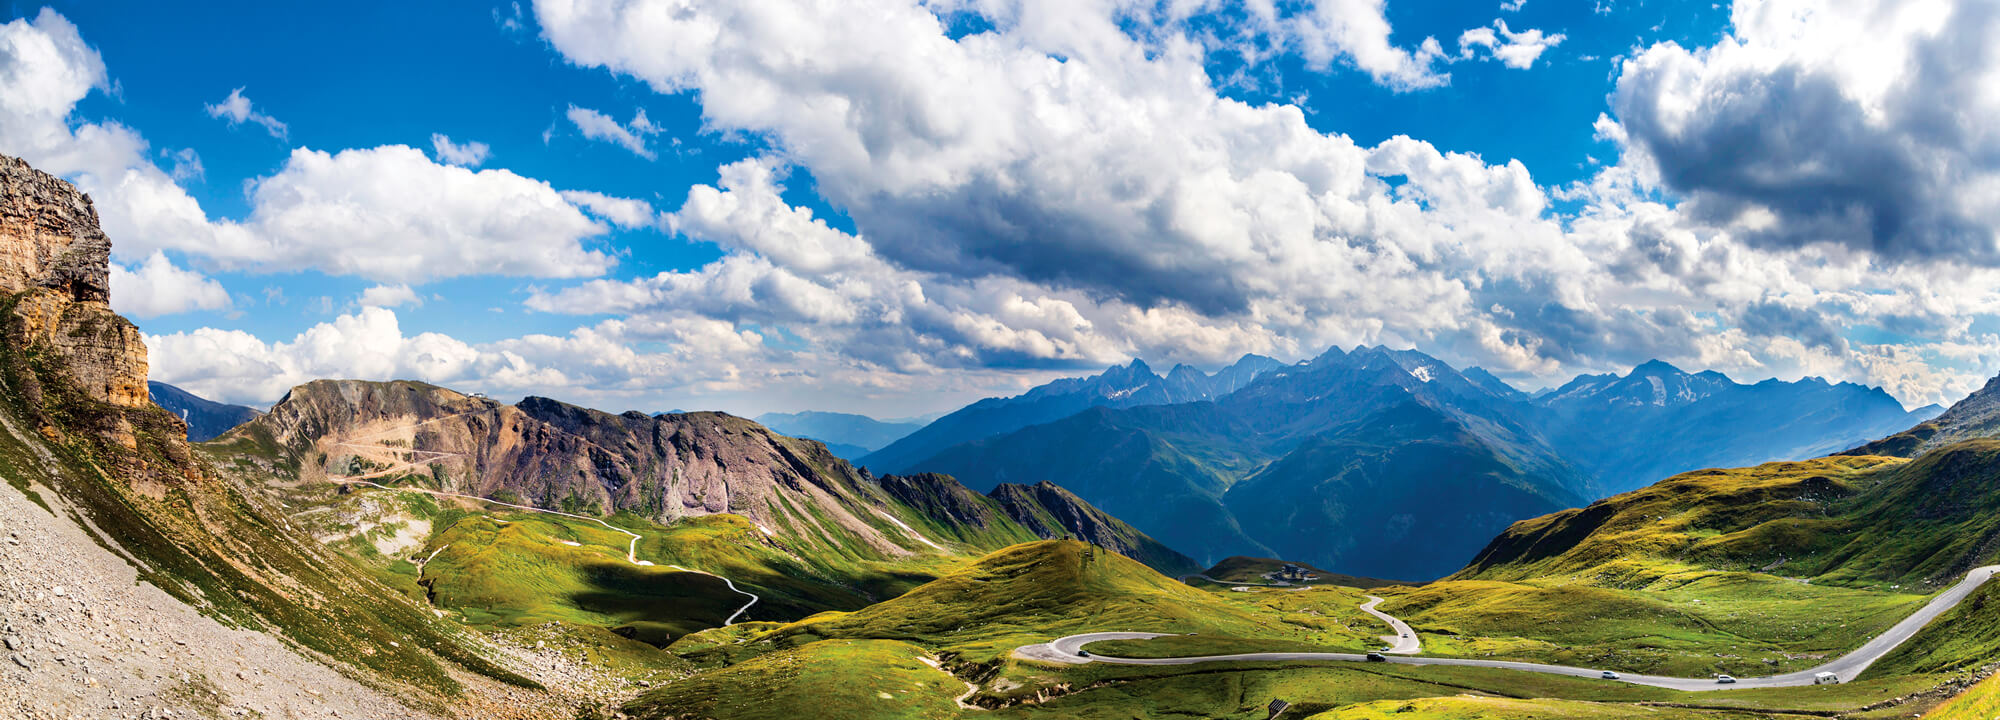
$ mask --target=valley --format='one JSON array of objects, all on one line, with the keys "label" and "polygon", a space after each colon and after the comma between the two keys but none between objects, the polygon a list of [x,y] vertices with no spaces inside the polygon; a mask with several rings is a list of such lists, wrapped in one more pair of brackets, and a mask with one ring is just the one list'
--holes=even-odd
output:
[{"label": "valley", "polygon": [[[1808,380],[1741,385],[1716,372],[1690,374],[1659,361],[1641,365],[1626,375],[1588,375],[1531,397],[1476,367],[1461,371],[1413,349],[1337,348],[1289,367],[1241,361],[1217,375],[1242,378],[1197,401],[1179,401],[1163,389],[1171,383],[1139,365],[1114,368],[1093,378],[1049,384],[1021,396],[978,402],[862,462],[893,470],[926,470],[953,475],[975,487],[1052,478],[1090,502],[1205,563],[1233,555],[1280,556],[1351,574],[1414,581],[1449,575],[1509,524],[1640,487],[1680,472],[1827,455],[1906,428],[1943,411],[1935,406],[1908,411],[1880,389]],[[1019,416],[1006,426],[976,425],[973,420],[1058,406],[1067,417]],[[942,449],[928,459],[912,459],[918,443]]]},{"label": "valley", "polygon": [[[1410,350],[1340,349],[1292,366],[1252,355],[1214,374],[1180,366],[1162,378],[1140,363],[966,408],[851,463],[827,446],[722,412],[609,413],[534,395],[510,403],[421,381],[309,380],[205,442],[189,441],[196,409],[231,413],[148,387],[146,342],[108,303],[108,247],[87,199],[63,182],[9,160],[6,201],[0,236],[13,250],[0,322],[1,629],[8,655],[0,706],[23,718],[124,717],[879,718],[1264,717],[1276,699],[1291,717],[1870,718],[1983,711],[1999,664],[2000,439],[1991,432],[1996,383],[1942,412],[1917,418],[1866,389],[1814,383],[1745,386],[1657,365],[1578,381],[1538,399]],[[1653,428],[1665,450],[1578,449],[1577,430],[1549,418]],[[1710,444],[1718,414],[1777,427],[1757,442]],[[1637,484],[1602,468],[1669,468],[1701,458],[1742,458]],[[866,465],[942,446],[914,471]],[[1782,407],[1811,408],[1798,423],[1768,420]],[[841,427],[883,430],[849,418],[820,418]]]}]

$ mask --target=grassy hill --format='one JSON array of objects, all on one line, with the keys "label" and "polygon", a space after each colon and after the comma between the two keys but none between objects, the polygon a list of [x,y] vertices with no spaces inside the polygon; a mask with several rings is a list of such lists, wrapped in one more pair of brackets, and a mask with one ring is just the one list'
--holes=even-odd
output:
[{"label": "grassy hill", "polygon": [[1165,632],[1204,632],[1242,637],[1258,634],[1260,624],[1251,614],[1208,593],[1171,580],[1137,562],[1076,541],[1042,541],[1005,548],[901,596],[854,612],[822,614],[771,632],[765,639],[792,641],[821,638],[892,638],[953,651],[977,662],[1001,658],[1015,648],[1070,633],[1106,629]]},{"label": "grassy hill", "polygon": [[[183,420],[150,402],[143,380],[147,351],[130,322],[110,311],[103,288],[108,249],[99,234],[94,260],[81,233],[63,261],[75,263],[70,280],[17,290],[0,285],[0,477],[40,508],[88,530],[99,544],[131,561],[138,578],[226,626],[269,633],[363,682],[396,693],[420,707],[442,708],[462,698],[473,675],[482,675],[526,688],[536,683],[506,668],[477,636],[436,616],[368,573],[349,566],[310,538],[291,530],[286,510],[225,475],[189,447]],[[20,217],[10,185],[4,215]],[[90,209],[88,199],[74,199],[66,205]]]},{"label": "grassy hill", "polygon": [[1605,499],[1586,507],[1519,522],[1489,544],[1455,579],[1504,580],[1582,575],[1599,584],[1643,585],[1681,569],[1697,568],[1758,571],[1848,586],[1935,588],[1954,581],[1967,570],[2000,558],[2000,487],[1986,480],[2000,472],[2000,440],[1982,439],[1951,445],[1911,461],[1881,456],[1839,456],[1745,468],[1684,473],[1644,489]]},{"label": "grassy hill", "polygon": [[[705,572],[726,577],[761,600],[740,619],[794,621],[822,611],[860,609],[938,578],[995,549],[1050,536],[1083,536],[1173,570],[1192,567],[1189,560],[1052,485],[988,498],[943,475],[876,478],[831,455],[818,442],[781,436],[749,421],[717,413],[611,415],[535,397],[511,407],[419,382],[312,382],[295,390],[269,414],[200,449],[241,482],[299,510],[292,521],[406,595],[485,629],[525,628],[553,621],[608,630],[661,646],[721,623],[748,599]],[[626,559],[628,537],[589,520],[528,512],[471,499],[424,495],[417,491],[449,492],[599,518],[640,535],[636,554],[654,566],[635,566]],[[365,472],[386,489],[337,483],[338,476]]]},{"label": "grassy hill", "polygon": [[965,684],[939,668],[926,650],[909,643],[890,640],[826,640],[756,657],[739,664],[699,675],[645,694],[624,708],[637,717],[694,717],[739,720],[791,720],[795,718],[881,718],[885,720],[938,720],[961,717],[955,699],[966,692]]},{"label": "grassy hill", "polygon": [[1994,676],[1981,682],[1936,708],[1925,716],[1938,720],[1990,720],[1995,717],[2000,717],[2000,676]]}]

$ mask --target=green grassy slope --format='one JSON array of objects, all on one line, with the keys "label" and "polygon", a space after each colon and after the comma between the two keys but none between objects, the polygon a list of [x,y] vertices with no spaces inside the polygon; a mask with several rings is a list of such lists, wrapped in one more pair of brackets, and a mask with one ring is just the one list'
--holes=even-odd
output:
[{"label": "green grassy slope", "polygon": [[1464,566],[1468,549],[1480,545],[1516,519],[1552,512],[1578,499],[1522,470],[1460,422],[1431,407],[1414,401],[1399,404],[1352,426],[1312,438],[1229,489],[1223,501],[1235,517],[1282,557],[1338,560],[1338,569],[1354,574],[1420,580],[1436,578]]},{"label": "green grassy slope", "polygon": [[1645,707],[1627,704],[1547,699],[1515,699],[1465,695],[1456,697],[1423,698],[1412,700],[1387,700],[1356,704],[1308,716],[1313,720],[1385,720],[1411,718],[1430,720],[1541,720],[1551,718],[1602,720],[1746,720],[1754,718],[1805,718],[1814,716],[1748,711]]},{"label": "green grassy slope", "polygon": [[1922,604],[1925,596],[1810,585],[1756,574],[1685,571],[1641,588],[1602,587],[1563,579],[1520,582],[1449,580],[1406,591],[1387,591],[1383,610],[1406,620],[1424,636],[1426,654],[1472,657],[1497,657],[1689,677],[1720,673],[1754,676],[1804,669],[1862,644]]},{"label": "green grassy slope", "polygon": [[737,720],[793,720],[799,718],[867,718],[925,720],[960,717],[954,699],[965,693],[964,682],[925,662],[930,653],[912,644],[890,640],[827,640],[757,657],[737,665],[705,673],[645,694],[624,709],[641,717],[692,717]]},{"label": "green grassy slope", "polygon": [[1190,573],[1198,567],[1192,559],[1155,540],[1121,520],[1094,507],[1069,491],[1053,483],[1045,481],[1033,485],[1001,484],[988,495],[1012,519],[1042,538],[1070,537],[1104,547],[1136,560],[1170,577],[1176,577]]},{"label": "green grassy slope", "polygon": [[51,493],[136,562],[142,578],[229,625],[264,630],[337,661],[359,679],[408,694],[417,702],[441,706],[464,689],[453,674],[469,670],[521,685],[533,685],[483,656],[480,644],[461,629],[441,621],[377,579],[336,560],[314,542],[289,531],[283,512],[220,474],[186,446],[180,422],[160,407],[122,408],[94,401],[76,386],[61,358],[39,345],[15,342],[21,333],[11,308],[19,296],[0,302],[0,316],[7,325],[5,342],[0,342],[0,412],[7,419],[0,433],[0,473],[33,494]]},{"label": "green grassy slope", "polygon": [[1993,676],[1971,687],[1961,694],[1938,706],[1925,716],[1936,720],[1990,720],[2000,716],[2000,676]]},{"label": "green grassy slope", "polygon": [[1642,583],[1684,567],[1760,571],[1842,585],[1933,589],[1956,581],[1967,569],[2000,560],[2000,488],[1987,480],[2000,472],[2000,440],[1983,439],[1956,443],[1911,461],[1877,456],[1839,456],[1749,468],[1690,472],[1589,506],[1518,523],[1492,542],[1457,579],[1511,579],[1588,574],[1602,582]]},{"label": "green grassy slope", "polygon": [[[922,468],[952,475],[974,489],[991,491],[1003,484],[1033,485],[1051,479],[1090,503],[1198,560],[1217,554],[1270,551],[1241,527],[1222,504],[1221,496],[1230,484],[1270,457],[1217,443],[1196,433],[1176,433],[1152,427],[1138,419],[1189,413],[1188,409],[1176,406],[1140,408],[1120,412],[1097,407],[1056,421],[957,446],[924,461]],[[1231,553],[1215,553],[1216,548],[1229,548]]]},{"label": "green grassy slope", "polygon": [[1042,642],[1062,634],[1107,629],[1167,632],[1201,631],[1238,636],[1256,635],[1261,624],[1251,613],[1220,600],[1216,595],[1184,586],[1132,560],[1075,541],[1041,541],[1006,548],[899,597],[850,613],[832,613],[813,617],[770,633],[771,639],[856,638],[900,639],[956,652],[976,661],[996,660],[1021,645]]},{"label": "green grassy slope", "polygon": [[[410,382],[315,381],[295,389],[274,411],[201,449],[240,476],[301,511],[301,523],[411,595],[441,601],[482,625],[515,626],[555,618],[613,628],[648,622],[654,640],[667,641],[720,620],[711,610],[691,611],[696,598],[730,598],[684,578],[661,588],[653,570],[633,575],[597,554],[563,549],[555,535],[589,545],[588,536],[603,535],[621,550],[625,539],[587,521],[542,517],[518,530],[543,539],[524,543],[508,532],[473,533],[478,523],[454,525],[468,512],[520,519],[514,511],[462,499],[374,521],[333,522],[373,513],[322,479],[327,464],[356,463],[334,443],[352,432],[374,445],[383,425],[421,430],[341,473],[378,469],[408,442],[441,458],[430,467],[372,479],[381,485],[469,493],[598,517],[642,535],[638,554],[650,561],[725,575],[763,598],[746,617],[790,621],[824,610],[851,610],[901,594],[996,548],[1075,531],[1174,570],[1186,559],[1057,488],[1050,492],[1073,503],[1040,502],[1033,527],[1011,517],[1024,503],[985,497],[942,475],[876,478],[829,454],[821,443],[778,435],[753,422],[715,412],[666,416],[612,415],[537,397],[507,407],[433,386]],[[429,590],[418,589],[409,558],[377,558],[391,529],[409,533],[425,552],[450,547],[435,561]],[[586,611],[584,604],[625,601],[633,593],[660,601],[658,612]],[[551,504],[549,487],[569,488],[575,495]],[[378,490],[357,487],[350,491],[371,498]],[[492,572],[461,571],[461,562]],[[609,586],[609,597],[586,596]]]},{"label": "green grassy slope", "polygon": [[[1385,607],[1419,626],[1468,636],[1436,648],[1466,653],[1496,651],[1518,657],[1591,659],[1611,667],[1756,674],[1811,666],[1821,659],[1851,649],[1915,609],[1931,592],[1958,581],[1968,569],[2000,560],[2000,467],[2000,440],[1976,439],[1945,446],[1912,460],[1858,455],[1688,473],[1581,508],[1518,523],[1491,543],[1471,565],[1448,581],[1399,596]],[[1989,587],[1870,670],[1870,677],[1959,670],[2000,658],[2000,615]]]}]

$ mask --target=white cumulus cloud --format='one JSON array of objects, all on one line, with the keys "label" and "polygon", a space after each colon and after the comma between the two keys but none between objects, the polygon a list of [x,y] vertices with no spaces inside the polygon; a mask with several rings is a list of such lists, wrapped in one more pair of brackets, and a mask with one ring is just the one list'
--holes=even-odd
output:
[{"label": "white cumulus cloud", "polygon": [[1461,60],[1482,56],[1489,57],[1510,68],[1525,70],[1531,68],[1544,52],[1562,43],[1567,38],[1561,33],[1547,34],[1537,28],[1517,32],[1511,31],[1504,20],[1496,19],[1492,26],[1469,29],[1463,32],[1458,40]]},{"label": "white cumulus cloud", "polygon": [[285,139],[288,135],[288,126],[270,115],[256,111],[250,99],[242,93],[246,89],[238,86],[225,99],[217,103],[204,106],[211,117],[227,120],[232,127],[246,123],[251,123],[261,126],[274,138]]},{"label": "white cumulus cloud", "polygon": [[115,263],[110,267],[111,301],[114,310],[128,316],[147,318],[196,310],[217,310],[231,306],[230,296],[220,283],[197,272],[178,267],[161,252],[156,251],[136,267],[131,268]]},{"label": "white cumulus cloud", "polygon": [[566,114],[569,120],[587,139],[611,142],[645,159],[655,159],[655,154],[649,145],[648,137],[659,133],[661,129],[648,119],[643,109],[639,110],[630,124],[622,124],[610,116],[593,109],[570,105]]},{"label": "white cumulus cloud", "polygon": [[[203,267],[264,272],[318,271],[400,285],[476,273],[561,278],[599,276],[616,264],[610,253],[588,246],[609,229],[547,183],[503,170],[479,170],[434,162],[421,151],[398,145],[327,152],[298,147],[273,174],[249,182],[250,213],[243,219],[213,219],[176,181],[198,177],[199,157],[188,150],[162,154],[174,163],[174,173],[162,169],[139,132],[111,121],[82,122],[73,116],[77,102],[108,83],[103,61],[64,16],[46,9],[31,20],[19,19],[0,27],[0,151],[19,156],[43,171],[71,180],[92,196],[118,261],[138,266],[163,249],[200,259]],[[240,91],[216,106],[216,114],[235,122],[259,122],[247,98]],[[459,152],[476,151],[476,143],[452,146]]]},{"label": "white cumulus cloud", "polygon": [[377,285],[365,289],[356,300],[356,304],[363,307],[391,308],[406,305],[416,306],[422,304],[422,299],[409,285]]},{"label": "white cumulus cloud", "polygon": [[475,141],[468,141],[464,143],[455,143],[446,135],[433,133],[431,139],[434,155],[440,162],[472,168],[481,165],[490,155],[491,149],[486,143]]}]

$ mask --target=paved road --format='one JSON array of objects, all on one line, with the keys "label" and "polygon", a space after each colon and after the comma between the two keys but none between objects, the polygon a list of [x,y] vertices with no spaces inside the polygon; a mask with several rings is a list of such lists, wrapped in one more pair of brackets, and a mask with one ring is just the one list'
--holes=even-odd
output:
[{"label": "paved road", "polygon": [[[1844,682],[1853,679],[2000,572],[2000,565],[1976,568],[1961,581],[1894,626],[1856,650],[1820,666],[1781,675],[1740,679],[1736,684],[1720,684],[1709,678],[1696,679],[1623,673],[1621,682],[1688,691],[1702,691],[1811,685],[1817,672],[1833,672]],[[1083,658],[1077,655],[1084,645],[1097,641],[1162,637],[1161,633],[1129,632],[1107,632],[1075,635],[1017,649],[1015,655],[1024,659],[1075,664],[1094,662],[1139,665],[1176,665],[1218,662],[1276,661],[1326,661],[1365,662],[1363,654],[1284,652],[1172,658],[1124,658],[1095,655]],[[1386,662],[1410,665],[1434,665],[1496,668],[1598,679],[1602,670],[1521,662],[1455,658],[1390,656]]]},{"label": "paved road", "polygon": [[741,615],[761,599],[758,595],[737,588],[729,578],[702,570],[695,570],[677,565],[668,565],[668,567],[681,571],[707,575],[720,579],[733,591],[750,598],[748,602],[734,612],[724,621],[724,626],[732,625]]},{"label": "paved road", "polygon": [[1381,652],[1387,654],[1414,655],[1421,651],[1421,644],[1416,632],[1402,620],[1375,609],[1384,600],[1379,597],[1370,595],[1367,602],[1361,605],[1359,609],[1389,624],[1395,634],[1382,636],[1383,639],[1392,644]]}]

